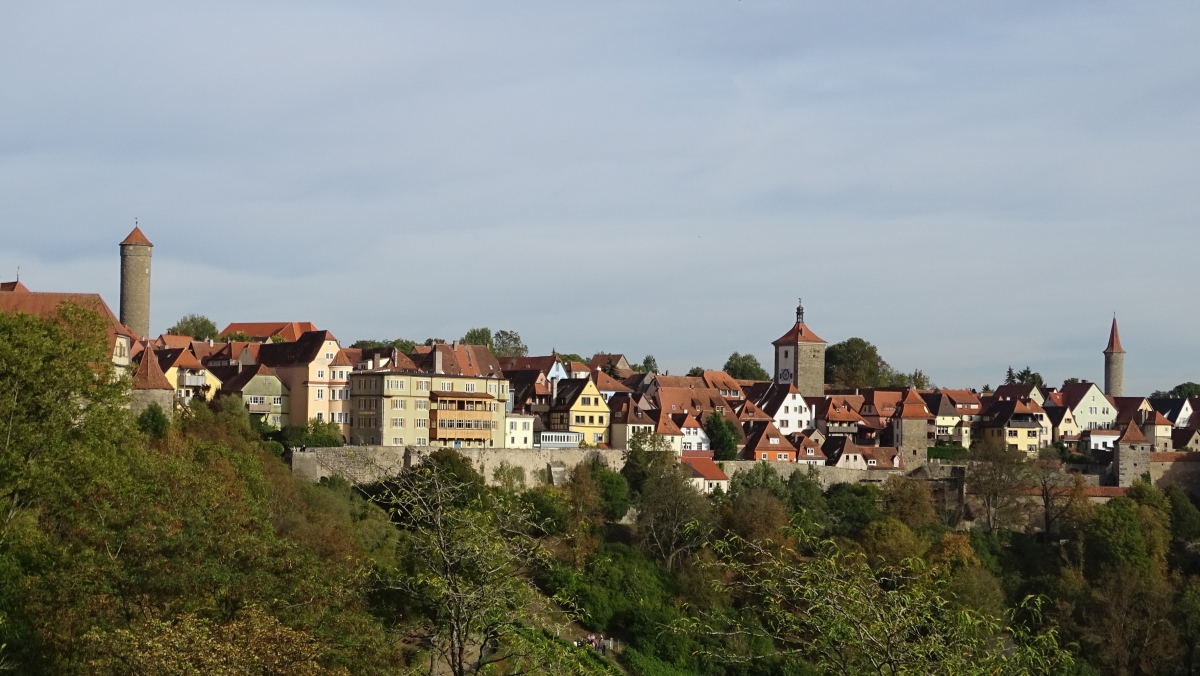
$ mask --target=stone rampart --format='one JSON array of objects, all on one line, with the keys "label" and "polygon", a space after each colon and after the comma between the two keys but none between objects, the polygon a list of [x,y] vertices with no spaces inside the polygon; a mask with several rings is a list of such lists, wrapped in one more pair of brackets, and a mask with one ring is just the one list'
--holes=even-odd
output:
[{"label": "stone rampart", "polygon": [[[312,481],[337,474],[357,483],[370,483],[397,473],[406,466],[419,463],[423,457],[434,450],[428,447],[368,446],[349,446],[333,448],[318,448],[291,452],[291,462],[293,473]],[[623,451],[588,449],[457,449],[489,483],[494,483],[493,472],[503,463],[524,470],[526,486],[536,485],[539,473],[544,473],[550,465],[559,463],[568,470],[587,460],[598,458],[611,469],[620,470],[623,466]]]}]

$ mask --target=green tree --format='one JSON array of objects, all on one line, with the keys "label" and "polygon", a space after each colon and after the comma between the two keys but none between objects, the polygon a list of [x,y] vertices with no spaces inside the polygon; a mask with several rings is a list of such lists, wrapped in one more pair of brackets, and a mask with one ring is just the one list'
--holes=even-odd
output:
[{"label": "green tree", "polygon": [[827,526],[828,518],[826,502],[818,479],[819,475],[816,468],[810,465],[807,472],[795,471],[789,476],[787,483],[787,496],[786,501],[789,509],[793,515],[803,513],[808,522],[817,524],[823,528]]},{"label": "green tree", "polygon": [[884,508],[884,513],[898,520],[910,529],[923,529],[936,523],[936,515],[928,482],[901,476],[891,476],[884,482],[881,492]]},{"label": "green tree", "polygon": [[1171,523],[1173,536],[1178,540],[1188,542],[1200,539],[1200,512],[1184,492],[1177,485],[1171,484],[1162,489],[1171,506]]},{"label": "green tree", "polygon": [[496,332],[493,337],[492,348],[493,353],[498,357],[526,357],[528,354],[528,348],[522,340],[518,332],[505,330],[501,330]]},{"label": "green tree", "polygon": [[485,346],[491,349],[494,347],[492,333],[490,329],[486,327],[476,328],[468,330],[459,342],[465,345],[478,345]]},{"label": "green tree", "polygon": [[757,488],[764,489],[781,500],[787,499],[788,491],[783,480],[775,469],[768,462],[760,462],[754,464],[749,470],[741,471],[734,473],[730,480],[729,494],[731,498],[735,500]]},{"label": "green tree", "polygon": [[[783,653],[804,657],[822,674],[876,674],[1001,675],[1070,673],[1073,663],[1070,653],[1059,647],[1057,635],[1052,629],[1035,634],[1013,616],[1008,624],[965,609],[954,612],[947,599],[945,568],[914,562],[886,568],[883,573],[871,568],[863,556],[844,551],[832,542],[817,539],[810,524],[796,523],[788,533],[796,544],[790,547],[769,547],[732,535],[714,543],[714,586],[759,610],[753,616],[705,615],[675,621],[673,627],[678,633],[738,636],[744,641],[764,638]],[[1022,603],[1019,614],[1039,620],[1040,601]],[[720,651],[711,651],[710,657],[721,660]]]},{"label": "green tree", "polygon": [[389,347],[395,348],[401,352],[406,354],[410,353],[414,350],[416,343],[410,340],[399,338],[392,340],[373,340],[367,339],[355,341],[350,347],[353,349],[365,349]]},{"label": "green tree", "polygon": [[650,475],[658,472],[661,466],[675,464],[675,457],[668,440],[660,435],[645,431],[639,431],[632,435],[628,444],[628,448],[623,457],[624,464],[620,472],[626,479],[630,494],[636,502],[642,496],[645,482]]},{"label": "green tree", "polygon": [[605,362],[602,368],[603,372],[610,377],[617,380],[621,380],[620,374],[614,361],[611,357],[608,357]]},{"label": "green tree", "polygon": [[423,344],[424,346],[429,347],[436,345],[446,344],[447,341],[441,338],[435,338],[431,337],[426,339]]},{"label": "green tree", "polygon": [[884,517],[878,507],[879,489],[872,485],[861,484],[838,483],[831,486],[825,494],[825,502],[831,522],[830,531],[833,535],[844,536],[853,536],[861,531],[872,522],[880,520]]},{"label": "green tree", "polygon": [[1096,576],[1105,571],[1114,571],[1124,566],[1137,570],[1144,570],[1148,567],[1150,560],[1145,541],[1142,536],[1138,504],[1127,498],[1114,498],[1099,508],[1087,534],[1087,561],[1089,569]]},{"label": "green tree", "polygon": [[655,374],[659,373],[659,368],[653,355],[646,355],[641,365],[642,368],[642,372]]},{"label": "green tree", "polygon": [[895,372],[879,354],[876,346],[861,338],[854,337],[828,347],[826,351],[825,382],[836,388],[861,388],[891,386]]},{"label": "green tree", "polygon": [[750,354],[742,355],[734,351],[727,360],[724,366],[724,371],[731,377],[737,379],[764,381],[771,379],[754,355]]},{"label": "green tree", "polygon": [[169,335],[189,336],[198,341],[215,340],[219,338],[219,332],[214,322],[203,315],[189,314],[183,317],[174,325],[166,330]]},{"label": "green tree", "polygon": [[171,424],[171,420],[157,403],[151,403],[140,413],[137,419],[137,424],[140,429],[154,439],[160,439],[165,436]]},{"label": "green tree", "polygon": [[243,331],[234,331],[224,336],[223,340],[228,343],[231,342],[253,342],[253,338]]},{"label": "green tree", "polygon": [[646,478],[637,516],[637,533],[640,546],[647,555],[660,561],[669,570],[674,571],[680,568],[691,553],[699,549],[705,541],[711,523],[710,502],[697,492],[682,472],[677,462],[658,464]]},{"label": "green tree", "polygon": [[1200,397],[1200,385],[1191,381],[1180,384],[1168,391],[1156,391],[1149,397],[1153,399],[1170,398],[1187,398]]},{"label": "green tree", "polygon": [[722,461],[736,460],[738,436],[736,423],[726,420],[716,412],[711,412],[705,420],[705,431],[710,441],[710,446],[714,453],[714,459]]},{"label": "green tree", "polygon": [[688,371],[687,376],[692,377],[703,377],[705,369],[699,366],[695,366]]},{"label": "green tree", "polygon": [[969,486],[973,487],[982,508],[985,528],[993,532],[1013,522],[1021,513],[1024,508],[1021,493],[1022,489],[1031,483],[1029,468],[1023,452],[1009,449],[1002,443],[989,439],[979,444],[973,449],[966,479]]}]

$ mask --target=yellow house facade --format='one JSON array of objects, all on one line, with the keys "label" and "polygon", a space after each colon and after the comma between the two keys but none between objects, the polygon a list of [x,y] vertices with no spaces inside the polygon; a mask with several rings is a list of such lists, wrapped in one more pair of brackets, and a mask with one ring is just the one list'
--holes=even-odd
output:
[{"label": "yellow house facade", "polygon": [[583,434],[583,442],[590,446],[595,446],[609,443],[609,427],[611,423],[609,407],[593,381],[587,378],[573,378],[558,381],[552,384],[553,393],[549,414],[549,427],[551,431],[569,431]]},{"label": "yellow house facade", "polygon": [[350,444],[397,446],[409,445],[460,448],[505,448],[505,404],[509,395],[508,381],[491,377],[436,374],[392,368],[354,370],[349,377],[350,407],[349,434]]}]

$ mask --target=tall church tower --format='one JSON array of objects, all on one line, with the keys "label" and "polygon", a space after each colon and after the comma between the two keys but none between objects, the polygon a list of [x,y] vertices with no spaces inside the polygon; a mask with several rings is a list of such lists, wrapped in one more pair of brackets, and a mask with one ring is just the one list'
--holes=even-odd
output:
[{"label": "tall church tower", "polygon": [[1104,394],[1115,398],[1123,396],[1123,381],[1125,352],[1121,345],[1116,317],[1114,317],[1110,333],[1108,345],[1104,351],[1105,367]]},{"label": "tall church tower", "polygon": [[150,281],[152,244],[143,234],[137,226],[120,244],[121,266],[120,321],[140,337],[145,338],[149,335],[150,305]]},{"label": "tall church tower", "polygon": [[824,396],[825,341],[816,336],[804,323],[804,311],[801,300],[797,307],[795,325],[783,336],[773,343],[775,352],[774,381],[781,385],[794,384],[803,396]]}]

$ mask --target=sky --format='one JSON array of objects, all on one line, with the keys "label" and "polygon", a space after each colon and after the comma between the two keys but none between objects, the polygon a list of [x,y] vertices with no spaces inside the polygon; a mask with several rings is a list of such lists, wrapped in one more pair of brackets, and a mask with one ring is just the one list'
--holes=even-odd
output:
[{"label": "sky", "polygon": [[347,344],[362,338],[456,339],[474,326],[518,331],[533,353],[619,351],[638,361],[647,353],[671,373],[721,367],[731,352],[754,353],[770,370],[771,342],[789,329],[802,296],[810,329],[829,342],[864,337],[898,370],[921,369],[943,388],[998,385],[1007,366],[1033,368],[1054,384],[1068,377],[1103,380],[1102,350],[1115,312],[1126,351],[1126,394],[1145,393],[1200,379],[1200,189],[1200,4],[1183,2],[670,2],[247,1],[66,3],[49,0],[7,6],[0,30],[0,275],[43,291],[99,292],[116,311],[119,299],[119,243],[137,222],[154,245],[151,329],[155,335],[189,312],[217,321],[312,321]]}]

